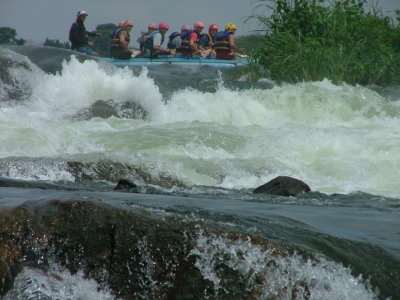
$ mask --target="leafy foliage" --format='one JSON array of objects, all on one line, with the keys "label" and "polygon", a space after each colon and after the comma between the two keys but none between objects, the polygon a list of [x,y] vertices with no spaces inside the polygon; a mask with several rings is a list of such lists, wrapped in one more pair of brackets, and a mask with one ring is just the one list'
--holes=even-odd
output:
[{"label": "leafy foliage", "polygon": [[110,35],[113,29],[114,30],[118,26],[112,23],[107,23],[109,24],[101,24],[96,27],[96,32],[100,33],[103,35],[101,37],[97,37],[95,41],[94,42],[94,46],[97,52],[103,57],[110,57],[110,48],[111,40]]},{"label": "leafy foliage", "polygon": [[235,44],[239,47],[245,49],[245,53],[249,53],[257,48],[259,48],[263,46],[264,35],[258,34],[251,34],[253,35],[248,35],[235,37]]},{"label": "leafy foliage", "polygon": [[[365,12],[363,0],[348,0],[334,1],[326,4],[324,0],[259,0],[262,4],[269,3],[263,6],[268,9],[273,8],[272,16],[254,16],[265,28],[266,35],[263,41],[263,45],[253,53],[253,57],[261,68],[268,71],[272,79],[279,82],[315,81],[328,78],[336,82],[346,82],[352,84],[374,84],[387,85],[400,83],[400,30],[399,25],[395,26],[389,17],[384,17],[380,10],[375,8],[372,12]],[[400,12],[396,15],[400,19]]]},{"label": "leafy foliage", "polygon": [[50,39],[46,38],[45,43],[44,41],[43,46],[48,46],[53,47],[66,49],[70,49],[70,45],[69,42],[62,42],[57,39],[55,40]]},{"label": "leafy foliage", "polygon": [[27,42],[23,39],[17,39],[16,36],[17,34],[15,29],[8,27],[0,27],[0,44],[17,45],[23,45]]}]

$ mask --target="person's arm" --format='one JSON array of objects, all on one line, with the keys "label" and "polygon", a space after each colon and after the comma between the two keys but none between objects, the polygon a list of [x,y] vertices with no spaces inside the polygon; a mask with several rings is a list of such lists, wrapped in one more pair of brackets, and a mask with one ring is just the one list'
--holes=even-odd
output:
[{"label": "person's arm", "polygon": [[128,45],[129,46],[126,38],[127,34],[128,33],[124,30],[120,32],[120,34],[119,38],[121,47],[125,49],[128,49]]},{"label": "person's arm", "polygon": [[97,33],[94,31],[92,32],[86,31],[85,34],[90,37],[99,37],[103,35],[101,33]]},{"label": "person's arm", "polygon": [[230,34],[228,40],[229,38],[229,43],[232,50],[235,50],[241,53],[245,52],[244,51],[243,49],[236,46],[234,42],[234,35],[232,34]]},{"label": "person's arm", "polygon": [[201,51],[198,51],[203,49],[203,47],[196,45],[195,41],[196,41],[198,37],[196,33],[192,32],[190,36],[189,46],[191,50],[195,52],[195,53],[199,53]]}]

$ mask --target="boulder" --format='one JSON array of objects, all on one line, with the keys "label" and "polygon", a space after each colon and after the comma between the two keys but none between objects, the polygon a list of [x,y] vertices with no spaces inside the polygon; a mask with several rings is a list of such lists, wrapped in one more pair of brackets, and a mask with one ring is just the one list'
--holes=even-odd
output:
[{"label": "boulder", "polygon": [[97,100],[96,102],[92,104],[90,108],[91,116],[92,117],[97,117],[105,119],[109,118],[113,116],[115,117],[119,117],[119,115],[116,108],[113,105],[113,103],[110,99],[109,101],[103,100]]},{"label": "boulder", "polygon": [[[12,209],[0,209],[0,299],[13,287],[13,280],[24,267],[48,269],[54,262],[74,273],[82,270],[87,278],[96,280],[100,286],[108,286],[117,299],[215,299],[217,294],[222,299],[258,299],[264,282],[269,278],[268,271],[274,272],[273,263],[257,276],[257,284],[248,285],[249,280],[255,280],[252,272],[239,272],[234,266],[242,261],[246,254],[241,251],[227,255],[225,248],[250,241],[254,247],[261,247],[265,253],[269,253],[272,260],[276,257],[286,258],[286,253],[266,239],[217,227],[197,221],[184,220],[176,216],[160,216],[139,208],[129,209],[120,209],[97,201],[84,199],[58,199],[45,202],[35,203],[31,202]],[[212,280],[202,273],[201,264],[208,271],[209,250],[217,263],[212,264],[213,271],[224,280],[219,283],[218,293]],[[215,247],[214,239],[226,243],[226,247]]]},{"label": "boulder", "polygon": [[252,192],[257,194],[261,193],[277,195],[282,196],[295,196],[303,193],[307,193],[311,191],[310,187],[305,183],[300,180],[291,177],[285,176],[279,176],[274,179],[258,187]]},{"label": "boulder", "polygon": [[131,192],[138,192],[138,186],[134,183],[127,179],[120,179],[117,184],[114,188],[114,191],[123,191],[130,190],[128,191],[134,190]]}]

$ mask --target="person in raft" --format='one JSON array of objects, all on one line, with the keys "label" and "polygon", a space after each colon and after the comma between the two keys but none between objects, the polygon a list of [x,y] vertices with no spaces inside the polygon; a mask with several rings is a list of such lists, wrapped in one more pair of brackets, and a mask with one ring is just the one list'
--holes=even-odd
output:
[{"label": "person in raft", "polygon": [[215,57],[214,44],[214,38],[216,34],[218,31],[218,26],[215,24],[211,24],[208,29],[208,33],[201,33],[200,38],[199,45],[204,49],[202,55],[208,58]]},{"label": "person in raft", "polygon": [[143,57],[146,58],[170,57],[171,51],[170,49],[165,48],[161,47],[164,42],[166,32],[169,30],[169,25],[163,22],[158,25],[158,29],[152,32],[146,40],[144,47]]},{"label": "person in raft", "polygon": [[244,50],[236,46],[234,40],[234,34],[236,30],[236,25],[231,23],[226,25],[225,31],[221,31],[217,33],[214,38],[214,47],[216,54],[216,58],[219,59],[231,60],[236,59],[236,54],[232,51],[237,51],[243,54]]},{"label": "person in raft", "polygon": [[153,32],[158,29],[158,25],[154,23],[152,23],[148,25],[148,31],[142,34],[142,35],[138,40],[138,41],[140,45],[140,52],[143,53],[144,51],[144,45],[147,39],[150,35]]},{"label": "person in raft", "polygon": [[84,23],[88,14],[85,10],[79,10],[77,13],[76,21],[72,24],[69,33],[69,39],[71,43],[71,49],[78,51],[85,54],[95,56],[99,56],[99,54],[93,50],[93,43],[89,41],[89,37],[101,36],[101,33],[91,32],[87,31],[85,27]]},{"label": "person in raft", "polygon": [[167,48],[171,50],[173,53],[175,50],[175,57],[182,57],[181,52],[181,35],[182,35],[184,31],[189,30],[191,29],[189,25],[183,25],[180,31],[176,31],[172,33],[169,37],[169,42],[168,40]]},{"label": "person in raft", "polygon": [[130,33],[134,25],[133,20],[127,20],[120,23],[121,27],[117,28],[112,34],[111,39],[111,43],[110,52],[112,57],[119,59],[128,59],[132,57],[132,52],[129,48],[130,37]]},{"label": "person in raft", "polygon": [[186,30],[182,33],[181,38],[181,43],[180,52],[183,58],[191,58],[195,56],[193,55],[201,55],[201,50],[204,50],[203,49],[199,44],[200,35],[202,31],[204,28],[204,23],[198,21],[194,23],[194,25],[193,30]]}]

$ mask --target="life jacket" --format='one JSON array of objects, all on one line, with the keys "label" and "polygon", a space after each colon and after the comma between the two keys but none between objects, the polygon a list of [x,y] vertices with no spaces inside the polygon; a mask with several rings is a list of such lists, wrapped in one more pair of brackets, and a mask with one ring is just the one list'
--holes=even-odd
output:
[{"label": "life jacket", "polygon": [[114,29],[113,29],[110,34],[110,38],[113,39],[117,32],[120,28],[118,27]]},{"label": "life jacket", "polygon": [[231,50],[231,48],[229,42],[229,37],[232,33],[228,31],[220,31],[219,33],[218,31],[214,37],[214,48],[216,52],[230,52]]},{"label": "life jacket", "polygon": [[167,48],[170,49],[175,49],[176,45],[173,41],[177,36],[181,35],[181,33],[179,32],[174,32],[168,37],[169,39],[169,43],[168,41]]},{"label": "life jacket", "polygon": [[[158,51],[157,51],[153,49],[154,39],[154,35],[160,31],[156,30],[152,32],[146,40],[144,44],[144,48],[146,49],[150,49],[151,57],[156,56]],[[161,45],[164,43],[164,35],[161,35],[162,37],[160,46]]]},{"label": "life jacket", "polygon": [[149,35],[149,33],[146,33],[142,34],[142,35],[140,39],[140,51],[142,52],[144,51],[145,39],[147,39]]},{"label": "life jacket", "polygon": [[129,45],[130,39],[130,35],[128,31],[124,28],[118,28],[113,30],[110,36],[111,38],[111,48],[118,47],[116,48],[121,47],[119,36],[122,30],[125,30],[127,33],[126,41]]},{"label": "life jacket", "polygon": [[203,46],[205,50],[209,50],[214,48],[214,42],[212,38],[209,33],[202,33],[200,36],[200,41],[205,35],[207,38],[207,43]]},{"label": "life jacket", "polygon": [[190,47],[190,36],[192,32],[195,32],[197,36],[196,41],[195,39],[195,44],[198,44],[199,40],[199,36],[198,33],[192,30],[185,30],[181,35],[181,45],[180,50],[186,52],[193,52]]}]

